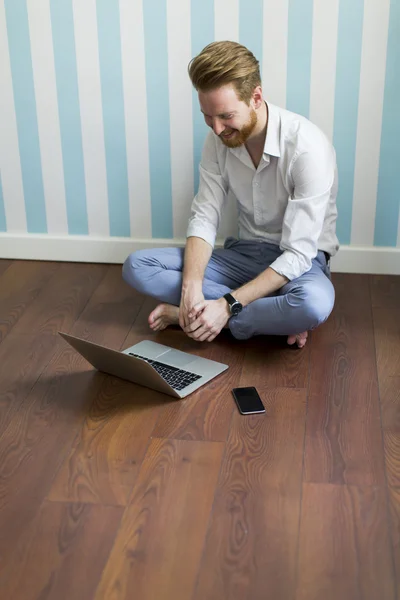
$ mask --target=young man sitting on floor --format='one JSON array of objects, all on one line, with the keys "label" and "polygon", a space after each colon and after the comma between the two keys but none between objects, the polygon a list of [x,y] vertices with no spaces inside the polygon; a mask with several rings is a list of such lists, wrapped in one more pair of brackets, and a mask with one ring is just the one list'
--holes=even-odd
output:
[{"label": "young man sitting on floor", "polygon": [[[236,339],[246,339],[255,335],[287,335],[289,344],[305,345],[308,333],[327,319],[334,305],[334,289],[330,279],[329,260],[339,249],[336,231],[337,166],[334,148],[320,129],[303,117],[266,102],[263,97],[258,61],[248,49],[234,42],[216,42],[207,46],[189,65],[189,76],[198,93],[200,106],[206,123],[211,129],[205,141],[200,167],[199,191],[193,202],[185,248],[163,248],[137,251],[129,256],[123,266],[123,278],[134,288],[161,301],[149,316],[149,326],[156,331],[178,322],[188,336],[199,341],[211,341],[227,326]],[[238,208],[238,239],[227,238],[223,248],[214,249],[216,236],[229,190],[236,197]]]}]

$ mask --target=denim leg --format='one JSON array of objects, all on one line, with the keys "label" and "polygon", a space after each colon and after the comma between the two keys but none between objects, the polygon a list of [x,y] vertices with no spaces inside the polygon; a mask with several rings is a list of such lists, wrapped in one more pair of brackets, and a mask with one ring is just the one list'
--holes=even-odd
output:
[{"label": "denim leg", "polygon": [[277,295],[258,299],[250,304],[236,317],[230,318],[230,328],[233,335],[238,339],[246,339],[256,335],[291,335],[314,329],[328,319],[333,308],[335,296],[334,289],[329,277],[329,272],[323,252],[319,252],[318,256],[314,259],[311,270],[300,277],[283,286]]},{"label": "denim leg", "polygon": [[[140,292],[153,297],[160,301],[179,306],[180,302],[182,282],[182,275],[184,252],[183,248],[157,248],[136,251],[129,256],[124,263],[122,272],[124,280],[131,286]],[[203,294],[206,299],[217,299],[255,277],[264,269],[263,264],[254,260],[252,256],[244,255],[232,249],[226,247],[214,250],[205,272],[203,284]]]},{"label": "denim leg", "polygon": [[[238,339],[246,339],[255,335],[290,335],[313,329],[325,321],[332,310],[335,296],[324,254],[319,252],[313,263],[310,271],[285,285],[278,293],[255,301],[243,309],[239,316],[229,319],[229,326],[233,335]],[[280,253],[279,249],[269,244],[235,242],[213,252],[205,273],[203,284],[203,294],[206,299],[217,299],[250,281],[267,268]],[[142,293],[153,297],[160,301],[179,306],[181,294],[184,250],[180,248],[157,248],[159,249],[140,250],[130,255],[123,265],[123,277],[127,283]]]}]

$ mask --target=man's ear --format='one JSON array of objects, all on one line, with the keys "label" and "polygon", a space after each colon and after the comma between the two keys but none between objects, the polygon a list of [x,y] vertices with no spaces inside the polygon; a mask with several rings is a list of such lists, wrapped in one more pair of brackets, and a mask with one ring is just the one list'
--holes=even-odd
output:
[{"label": "man's ear", "polygon": [[262,106],[263,102],[263,95],[261,86],[257,86],[254,90],[253,92],[252,99],[252,104],[254,109],[256,110]]}]

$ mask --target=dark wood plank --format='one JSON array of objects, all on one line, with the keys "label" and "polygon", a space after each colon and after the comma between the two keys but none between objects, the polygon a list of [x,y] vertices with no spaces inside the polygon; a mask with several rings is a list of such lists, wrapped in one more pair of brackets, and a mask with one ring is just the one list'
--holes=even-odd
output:
[{"label": "dark wood plank", "polygon": [[380,382],[387,377],[400,377],[400,306],[397,308],[373,308],[373,314],[376,349],[376,355],[378,374]]},{"label": "dark wood plank", "polygon": [[[12,260],[8,259],[1,259],[0,262],[0,277],[2,276],[5,271],[10,267],[13,262]],[[0,280],[0,287],[2,287],[1,282]]]},{"label": "dark wood plank", "polygon": [[22,316],[28,307],[35,299],[60,267],[59,263],[44,262],[18,261],[14,261],[2,275],[0,283],[0,342],[2,341]]},{"label": "dark wood plank", "polygon": [[0,441],[0,554],[4,567],[6,562],[12,559],[10,548],[17,543],[20,536],[35,516],[40,505],[50,489],[54,476],[70,451],[75,437],[87,414],[88,409],[104,384],[104,376],[94,373],[91,367],[71,348],[64,345],[62,338],[56,338],[58,346],[54,358],[20,406],[2,435]]},{"label": "dark wood plank", "polygon": [[382,417],[386,470],[388,483],[393,486],[400,486],[400,377],[384,377],[380,379],[380,396],[382,407]]},{"label": "dark wood plank", "polygon": [[66,263],[61,266],[41,292],[31,304],[29,308],[19,320],[15,327],[15,331],[19,333],[45,333],[56,334],[60,330],[68,333],[107,271],[107,265],[75,264]]},{"label": "dark wood plank", "polygon": [[335,600],[339,599],[344,600],[394,600],[393,578],[384,490],[380,488],[359,488],[343,485],[339,486],[326,484],[304,484],[303,491],[299,554],[298,577],[296,600]]},{"label": "dark wood plank", "polygon": [[246,350],[241,381],[241,386],[252,386],[267,385],[274,387],[306,388],[308,384],[311,339],[314,333],[310,333],[310,340],[303,349],[294,348],[287,346],[287,336],[270,337],[266,336],[259,336],[246,341]]},{"label": "dark wood plank", "polygon": [[394,559],[394,565],[396,577],[395,580],[397,596],[398,598],[400,595],[400,487],[389,487],[390,517],[390,528]]},{"label": "dark wood plank", "polygon": [[386,492],[385,487],[362,487],[350,486],[349,491],[351,496],[355,525],[358,558],[359,564],[359,578],[362,600],[395,600],[395,584],[392,551],[389,528],[389,519]]},{"label": "dark wood plank", "polygon": [[88,600],[92,598],[111,549],[122,514],[122,509],[117,507],[53,503],[45,502],[31,526],[24,533],[15,553],[15,563],[0,574],[0,583],[3,597],[15,600],[35,600],[39,599],[54,600]]},{"label": "dark wood plank", "polygon": [[[112,377],[105,377],[101,390],[94,399],[86,417],[85,422],[55,480],[49,495],[51,500],[58,500],[125,505],[137,475],[161,406],[172,401],[169,397],[149,389]],[[117,349],[121,347],[143,302],[143,297],[132,290],[122,281],[120,267],[113,266],[93,295],[81,316],[72,328],[72,334]]]},{"label": "dark wood plank", "polygon": [[328,322],[314,332],[311,353],[310,383],[305,452],[305,482],[345,483],[363,485],[384,484],[383,452],[373,327],[369,297],[368,276],[336,275],[335,281],[336,293],[336,305]]},{"label": "dark wood plank", "polygon": [[137,317],[144,300],[143,296],[128,286],[122,278],[120,265],[110,265],[105,276],[91,297],[88,303],[71,330],[71,334],[96,343],[105,345],[114,349],[120,349],[124,341]]},{"label": "dark wood plank", "polygon": [[300,506],[302,465],[306,400],[306,391],[286,388],[272,390],[265,387],[258,389],[266,407],[266,415],[244,417],[235,411],[225,453],[206,545],[199,575],[194,600],[264,600],[289,599],[294,597]]},{"label": "dark wood plank", "polygon": [[393,486],[400,486],[400,353],[400,306],[396,308],[373,308],[378,376],[380,396],[382,411],[382,421],[384,437],[384,447],[387,476],[389,484]]},{"label": "dark wood plank", "polygon": [[146,456],[132,498],[130,506],[126,509],[117,538],[96,594],[96,600],[118,600],[131,598],[132,594],[141,600],[160,598],[164,600],[186,600],[191,598],[212,504],[223,450],[223,444],[214,442],[201,442],[153,439]]},{"label": "dark wood plank", "polygon": [[375,308],[382,308],[399,310],[400,304],[400,276],[382,275],[370,275],[371,289],[371,294],[372,306]]},{"label": "dark wood plank", "polygon": [[53,358],[58,343],[54,336],[44,335],[39,336],[31,335],[19,335],[12,332],[0,345],[0,368],[1,372],[0,383],[0,435],[5,431],[12,417],[19,409],[47,365]]},{"label": "dark wood plank", "polygon": [[56,477],[49,495],[50,500],[58,500],[125,505],[136,479],[158,416],[159,409],[163,404],[174,400],[158,392],[111,377],[106,377],[89,410],[83,427],[76,438],[73,446]]}]

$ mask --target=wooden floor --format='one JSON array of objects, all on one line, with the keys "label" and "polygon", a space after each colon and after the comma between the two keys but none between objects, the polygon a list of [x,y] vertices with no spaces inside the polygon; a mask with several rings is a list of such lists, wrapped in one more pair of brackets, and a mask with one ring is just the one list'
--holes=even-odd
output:
[{"label": "wooden floor", "polygon": [[[0,594],[6,600],[331,600],[395,600],[400,589],[400,277],[334,275],[337,303],[328,322],[312,333],[310,342],[303,351],[289,350],[281,338],[258,338],[238,343],[226,331],[212,343],[197,344],[176,328],[152,335],[145,323],[153,304],[122,283],[120,266],[11,261],[0,261]],[[183,401],[175,401],[161,394],[96,372],[56,334],[61,330],[120,350],[146,337],[230,364],[230,370]],[[244,417],[237,412],[230,392],[234,386],[256,385],[265,404],[267,415]]]}]

